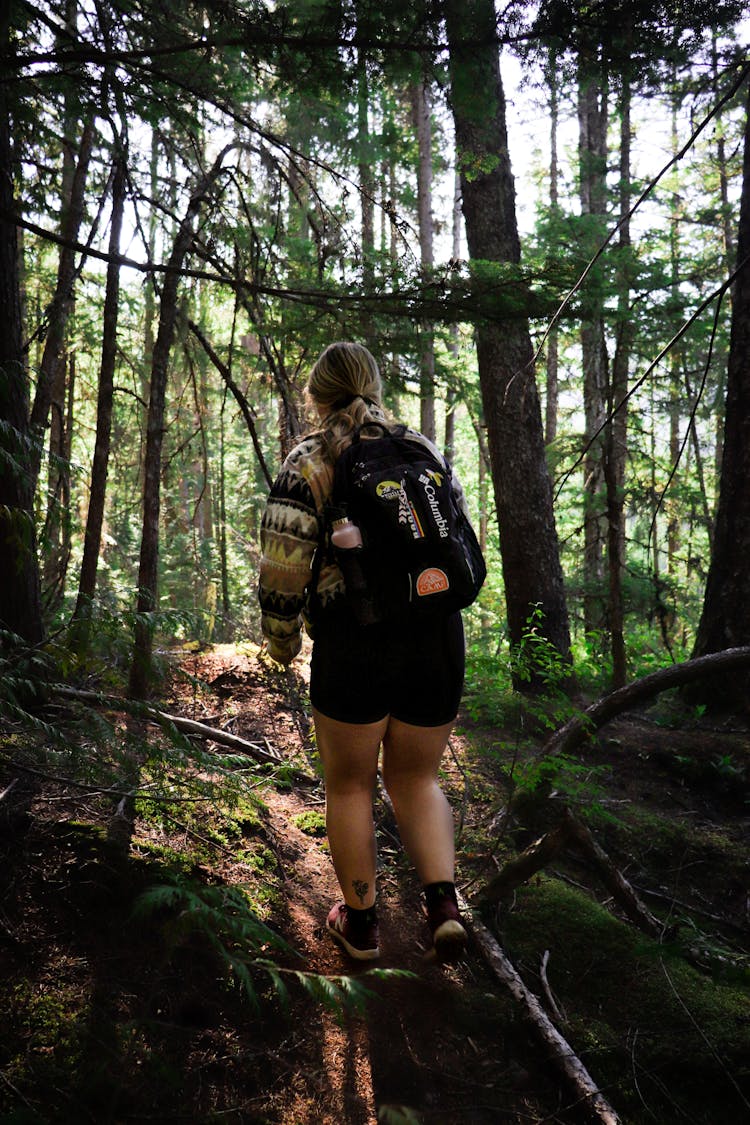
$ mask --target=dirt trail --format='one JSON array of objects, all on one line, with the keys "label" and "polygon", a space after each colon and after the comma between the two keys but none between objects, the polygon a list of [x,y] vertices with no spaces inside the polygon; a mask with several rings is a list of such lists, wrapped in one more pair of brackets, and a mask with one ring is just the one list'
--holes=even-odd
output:
[{"label": "dirt trail", "polygon": [[[294,1032],[299,1062],[293,1080],[283,1089],[270,1090],[263,1120],[292,1125],[369,1125],[376,1122],[479,1125],[506,1120],[534,1120],[544,1116],[528,1087],[527,1059],[521,1063],[515,1055],[529,1052],[524,1032],[514,1046],[501,1041],[498,1028],[508,1020],[508,1001],[499,994],[473,953],[457,966],[435,966],[425,958],[428,936],[418,885],[403,856],[385,809],[378,818],[380,872],[378,877],[381,950],[378,968],[406,970],[414,976],[369,982],[374,996],[362,1016],[348,1017],[342,1024],[308,1000],[296,1014]],[[325,841],[301,830],[293,820],[301,813],[324,810],[322,786],[268,791],[264,796],[275,850],[283,873],[284,935],[303,956],[305,970],[331,975],[366,974],[367,969],[353,964],[325,934],[323,920],[339,892]],[[210,709],[222,711],[221,696],[233,713],[232,732],[250,738],[265,738],[285,756],[310,761],[304,678],[291,673],[274,673],[226,646],[188,662],[187,670],[211,687]]]}]

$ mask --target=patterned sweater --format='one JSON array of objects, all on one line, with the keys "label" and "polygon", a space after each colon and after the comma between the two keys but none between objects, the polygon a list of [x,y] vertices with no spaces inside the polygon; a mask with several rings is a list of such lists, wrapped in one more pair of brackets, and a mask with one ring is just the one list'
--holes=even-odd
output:
[{"label": "patterned sweater", "polygon": [[[321,434],[312,434],[297,445],[287,457],[271,489],[261,525],[261,558],[258,595],[261,608],[261,626],[271,656],[283,664],[289,663],[301,649],[301,631],[303,627],[311,634],[310,601],[313,558],[321,540],[324,508],[333,487],[333,467],[324,459]],[[322,610],[344,596],[344,581],[340,570],[333,562],[323,558],[316,586],[316,600]],[[413,430],[408,430],[406,436],[425,445],[442,460],[441,456],[427,438]],[[453,483],[459,505],[466,511],[466,503],[460,485],[453,474]]]}]

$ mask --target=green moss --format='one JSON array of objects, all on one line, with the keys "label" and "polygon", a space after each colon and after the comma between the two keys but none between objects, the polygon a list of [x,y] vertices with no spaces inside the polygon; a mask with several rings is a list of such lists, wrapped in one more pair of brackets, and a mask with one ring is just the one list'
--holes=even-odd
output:
[{"label": "green moss", "polygon": [[[509,953],[522,970],[536,973],[544,949],[551,950],[547,976],[558,1002],[572,1014],[569,1038],[620,1109],[628,1108],[627,1120],[635,1122],[648,1119],[639,1097],[642,1092],[652,1108],[668,1093],[671,1104],[668,1120],[674,1119],[674,1105],[682,1105],[694,1121],[732,1120],[742,1104],[728,1074],[740,1085],[750,1079],[750,1023],[747,1018],[750,988],[715,981],[682,961],[676,951],[649,940],[582,893],[546,876],[518,891],[514,910],[504,919],[502,938]],[[639,1085],[623,1077],[635,1072]]]},{"label": "green moss", "polygon": [[4,1026],[3,1037],[6,1048],[3,1069],[6,1078],[23,1088],[65,1081],[65,1076],[81,1064],[83,1057],[84,1021],[78,1006],[78,998],[75,988],[63,985],[55,988],[45,985],[43,990],[26,980],[9,989],[4,995],[0,994],[4,1012]]},{"label": "green moss", "polygon": [[242,862],[246,863],[256,871],[265,873],[271,871],[275,871],[277,864],[277,860],[274,853],[271,849],[264,846],[260,846],[252,851],[246,851],[242,853],[243,857]]},{"label": "green moss", "polygon": [[292,817],[292,823],[305,834],[314,837],[324,837],[326,834],[325,814],[316,810],[308,810]]},{"label": "green moss", "polygon": [[187,853],[183,850],[179,850],[139,838],[133,840],[134,857],[145,862],[156,861],[160,869],[175,873],[192,873],[196,868],[195,857]]}]

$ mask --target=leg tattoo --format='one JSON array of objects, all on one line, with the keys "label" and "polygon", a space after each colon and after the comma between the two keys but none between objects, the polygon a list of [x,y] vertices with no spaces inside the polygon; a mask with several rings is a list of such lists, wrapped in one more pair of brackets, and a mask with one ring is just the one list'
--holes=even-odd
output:
[{"label": "leg tattoo", "polygon": [[355,893],[359,899],[364,908],[364,900],[369,888],[369,883],[361,880],[353,880],[352,885]]}]

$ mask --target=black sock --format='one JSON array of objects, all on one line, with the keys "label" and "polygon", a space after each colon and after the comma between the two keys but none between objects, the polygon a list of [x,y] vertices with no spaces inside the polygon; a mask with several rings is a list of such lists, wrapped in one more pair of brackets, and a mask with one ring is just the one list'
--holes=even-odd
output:
[{"label": "black sock", "polygon": [[377,912],[375,904],[368,908],[362,909],[355,908],[347,904],[346,906],[347,916],[353,931],[357,933],[363,934],[370,925],[377,923]]},{"label": "black sock", "polygon": [[428,909],[435,907],[440,903],[440,901],[446,898],[457,904],[455,885],[454,882],[444,881],[429,884],[424,886],[424,892]]}]

